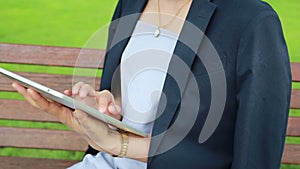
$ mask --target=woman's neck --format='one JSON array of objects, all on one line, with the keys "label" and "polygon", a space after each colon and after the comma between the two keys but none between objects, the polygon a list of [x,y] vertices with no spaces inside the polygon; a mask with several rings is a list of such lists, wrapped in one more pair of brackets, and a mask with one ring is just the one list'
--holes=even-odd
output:
[{"label": "woman's neck", "polygon": [[181,30],[184,23],[191,5],[192,4],[192,0],[149,0],[141,16],[140,20],[157,26],[162,27],[178,34],[179,34]]}]

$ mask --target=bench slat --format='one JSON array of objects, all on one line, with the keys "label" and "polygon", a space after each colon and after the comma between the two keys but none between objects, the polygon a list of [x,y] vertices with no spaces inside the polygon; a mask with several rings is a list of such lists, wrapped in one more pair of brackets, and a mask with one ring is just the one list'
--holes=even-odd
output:
[{"label": "bench slat", "polygon": [[64,169],[74,164],[79,161],[65,160],[45,159],[37,158],[16,157],[14,157],[0,156],[0,167],[4,169]]},{"label": "bench slat", "polygon": [[27,101],[17,100],[12,100],[0,99],[0,119],[19,120],[37,121],[48,122],[56,122],[58,121],[56,117],[46,113],[40,112],[42,111],[30,105]]},{"label": "bench slat", "polygon": [[[75,83],[79,81],[83,81],[92,85],[97,89],[99,88],[100,84],[100,78],[98,77],[90,77],[78,76],[74,78],[73,76],[69,75],[62,75],[48,74],[30,73],[18,72],[16,73],[20,75],[47,86],[54,89],[55,90],[62,92],[66,89],[70,89],[71,88],[73,83]],[[16,91],[11,87],[11,83],[14,81],[10,79],[9,79],[5,76],[1,74],[0,75],[0,90],[3,91]]]},{"label": "bench slat", "polygon": [[300,82],[300,63],[294,63],[296,62],[292,63],[291,64],[292,74],[292,78],[294,82]]},{"label": "bench slat", "polygon": [[287,134],[285,135],[289,136],[293,136],[300,137],[300,117],[289,117],[288,122]]},{"label": "bench slat", "polygon": [[300,90],[292,90],[291,100],[290,107],[294,109],[300,109]]},{"label": "bench slat", "polygon": [[300,145],[298,145],[286,144],[284,150],[282,159],[282,163],[287,164],[300,164]]},{"label": "bench slat", "polygon": [[[6,44],[0,43],[0,58],[1,62],[9,63],[30,64],[44,65],[59,66],[69,66],[74,67],[75,65],[78,67],[99,68],[103,68],[103,61],[105,53],[105,50],[85,49],[83,50],[79,48],[74,48],[42,46],[25,45],[13,44]],[[80,54],[80,64],[77,60]],[[101,60],[100,64],[97,63]]]},{"label": "bench slat", "polygon": [[60,150],[66,150],[81,151],[85,151],[88,145],[86,141],[78,134],[72,131],[58,130],[40,129],[24,128],[4,127],[0,127],[0,147],[8,147],[31,148],[51,149]]}]

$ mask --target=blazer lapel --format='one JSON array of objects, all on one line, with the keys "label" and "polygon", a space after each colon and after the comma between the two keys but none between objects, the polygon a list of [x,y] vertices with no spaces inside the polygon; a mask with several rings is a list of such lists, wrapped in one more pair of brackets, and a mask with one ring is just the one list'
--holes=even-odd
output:
[{"label": "blazer lapel", "polygon": [[[208,0],[194,0],[192,4],[186,19],[187,22],[184,24],[174,51],[174,54],[170,62],[167,75],[163,89],[163,92],[168,100],[164,102],[164,97],[161,98],[157,113],[157,118],[155,121],[152,134],[152,138],[159,135],[163,135],[170,125],[174,118],[175,113],[180,105],[182,93],[186,85],[193,62],[196,56],[196,54],[208,25],[211,18],[215,10],[216,5],[212,3]],[[157,150],[162,140],[163,136],[151,140],[150,152],[149,155],[153,155]],[[183,62],[188,69],[189,70],[178,70]],[[151,162],[152,158],[151,157],[148,161],[149,164]],[[194,30],[198,29],[198,31]],[[178,87],[180,90],[179,92]]]},{"label": "blazer lapel", "polygon": [[[138,0],[125,5],[121,10],[121,14],[120,18],[114,21],[113,22],[118,24],[116,28],[115,34],[113,36],[110,44],[107,48],[106,58],[105,61],[105,65],[107,65],[104,70],[102,79],[101,84],[101,90],[106,89],[114,90],[115,94],[120,94],[120,86],[113,86],[117,88],[115,89],[112,88],[112,84],[118,84],[120,73],[119,67],[121,59],[122,54],[129,40],[137,22],[148,0]],[[113,83],[114,80],[118,83]]]}]

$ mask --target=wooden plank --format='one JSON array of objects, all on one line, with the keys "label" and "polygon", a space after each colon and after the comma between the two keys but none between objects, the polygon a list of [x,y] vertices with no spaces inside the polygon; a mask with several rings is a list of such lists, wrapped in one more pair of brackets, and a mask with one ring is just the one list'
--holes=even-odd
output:
[{"label": "wooden plank", "polygon": [[285,135],[289,136],[293,136],[300,137],[300,117],[289,117],[288,122],[287,134]]},{"label": "wooden plank", "polygon": [[86,141],[78,134],[72,131],[58,130],[38,129],[24,128],[4,127],[0,127],[0,147],[11,147],[30,148],[51,149],[62,150],[85,151],[88,145]]},{"label": "wooden plank", "polygon": [[292,145],[286,144],[284,150],[282,159],[282,163],[287,164],[300,164],[300,145]]},{"label": "wooden plank", "polygon": [[292,90],[291,100],[290,107],[294,109],[300,109],[300,90]]},{"label": "wooden plank", "polygon": [[[32,80],[45,85],[58,91],[62,92],[66,89],[71,89],[72,85],[79,81],[82,81],[91,85],[95,87],[95,89],[99,89],[100,83],[100,78],[98,77],[88,77],[82,76],[62,75],[49,74],[31,73],[17,72],[17,74],[19,74]],[[0,75],[0,90],[3,91],[16,91],[11,87],[11,83],[14,81],[10,79],[9,79],[5,76],[1,74]]]},{"label": "wooden plank", "polygon": [[89,49],[71,48],[63,47],[41,46],[28,45],[10,44],[6,44],[0,43],[0,58],[1,62],[9,63],[32,64],[42,65],[63,66],[69,66],[73,67],[76,66],[80,67],[99,68],[103,68],[103,63],[105,52],[104,50]]},{"label": "wooden plank", "polygon": [[[0,156],[0,160],[1,168],[10,169],[25,169],[29,168],[32,169],[38,168],[38,169],[42,168],[45,169],[62,168],[66,168],[76,163],[77,161],[68,160],[64,160],[44,159],[35,158],[17,157],[6,157]],[[282,159],[282,163],[287,164],[300,164],[300,145],[285,145],[285,147]]]},{"label": "wooden plank", "polygon": [[20,157],[12,157],[0,156],[0,168],[5,169],[63,169],[69,167],[74,164],[78,162],[78,161],[69,160],[65,160],[47,159],[36,158]]},{"label": "wooden plank", "polygon": [[0,99],[0,119],[19,120],[37,121],[50,122],[57,122],[57,118],[56,117],[46,113],[42,112],[38,109],[30,105],[28,102],[20,100],[12,100]]},{"label": "wooden plank", "polygon": [[295,63],[291,63],[292,77],[293,81],[296,82],[300,82],[300,63],[299,63],[293,62]]}]

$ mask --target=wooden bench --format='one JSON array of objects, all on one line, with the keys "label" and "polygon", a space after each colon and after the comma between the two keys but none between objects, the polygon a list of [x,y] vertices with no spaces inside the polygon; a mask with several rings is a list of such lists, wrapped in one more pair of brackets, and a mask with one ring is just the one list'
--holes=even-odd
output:
[{"label": "wooden bench", "polygon": [[[14,127],[0,126],[0,152],[2,147],[25,148],[31,148],[53,150],[85,151],[87,147],[87,143],[77,134],[69,130],[38,129],[34,128]],[[75,66],[83,68],[102,68],[102,65],[96,66],[88,66],[83,62],[80,64],[76,63],[78,55],[80,54],[81,50],[77,48],[51,47],[41,46],[21,45],[9,44],[0,44],[0,66],[4,66],[8,64],[21,64],[20,67],[27,65],[41,65],[49,67],[57,66],[62,67],[73,67]],[[0,120],[18,120],[27,121],[38,122],[58,122],[55,118],[39,111],[31,106],[23,100],[4,98],[0,98]],[[77,162],[76,160],[66,160],[37,158],[33,158],[28,155],[28,157],[4,156],[0,156],[0,168],[10,169],[23,168],[45,168],[43,169],[65,168]],[[58,90],[62,91],[71,87],[73,79],[73,75],[65,75],[61,74],[21,72],[21,69],[18,73],[41,83],[45,84]],[[282,160],[282,164],[300,164],[300,144],[286,144],[284,154]],[[300,117],[290,117],[287,133],[288,136],[300,137]],[[104,51],[100,50],[94,50],[90,49],[84,51],[87,63],[94,60],[103,60],[104,56]],[[0,75],[0,91],[5,92],[13,93],[15,92],[11,86],[11,81]],[[293,90],[291,105],[291,109],[300,109],[300,90]],[[292,63],[293,77],[293,82],[300,82],[300,63]],[[99,86],[100,79],[97,77],[95,86]]]},{"label": "wooden bench", "polygon": [[[55,69],[53,66],[58,66],[63,68],[76,66],[79,68],[102,68],[102,64],[96,67],[87,63],[100,60],[104,60],[104,51],[100,50],[84,50],[84,58],[79,64],[77,61],[78,56],[82,54],[82,50],[77,48],[50,47],[42,46],[19,45],[7,44],[0,44],[0,56],[1,66],[5,67],[6,64],[19,64],[20,69],[24,66],[28,65],[32,66],[37,65],[42,66],[46,69],[50,68]],[[0,147],[31,148],[53,150],[57,150],[80,151],[84,152],[87,148],[87,143],[75,132],[68,130],[57,130],[47,129],[27,128],[0,126]],[[17,120],[39,122],[57,122],[56,118],[40,111],[27,103],[23,100],[0,98],[0,119]],[[6,169],[27,168],[39,168],[48,169],[65,168],[77,162],[78,161],[66,160],[46,159],[22,157],[16,157],[0,156],[0,168]],[[69,89],[72,85],[73,81],[73,75],[64,75],[62,71],[60,74],[31,73],[22,71],[18,73],[36,81],[54,88],[61,92],[65,89]],[[12,81],[0,74],[0,91],[8,92],[12,94],[16,91],[10,86]],[[81,77],[87,80],[94,80],[95,77]],[[100,79],[99,77],[94,81],[98,81],[95,86],[100,86]],[[34,128],[34,123],[31,124]],[[42,72],[47,70],[41,70]]]},{"label": "wooden bench", "polygon": [[[282,163],[287,164],[300,164],[300,144],[285,144],[285,147],[282,159]],[[288,123],[287,134],[285,135],[292,137],[296,137],[300,138],[300,117],[294,117],[290,116],[289,119]],[[292,89],[292,94],[290,106],[291,109],[300,110],[300,89]],[[291,63],[292,74],[292,78],[294,83],[299,83],[300,81],[300,63]]]}]

